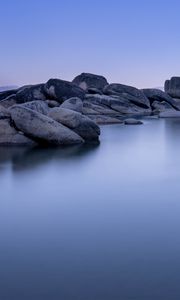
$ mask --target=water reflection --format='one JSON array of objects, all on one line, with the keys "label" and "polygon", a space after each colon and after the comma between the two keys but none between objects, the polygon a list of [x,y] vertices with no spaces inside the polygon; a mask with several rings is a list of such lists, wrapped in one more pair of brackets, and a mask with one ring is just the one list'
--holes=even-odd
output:
[{"label": "water reflection", "polygon": [[179,233],[180,221],[180,196],[179,139],[180,123],[176,120],[151,119],[146,118],[143,126],[128,126],[116,125],[102,127],[101,146],[72,147],[64,149],[0,149],[1,162],[0,181],[1,191],[0,208],[0,300],[116,300],[180,300],[180,237]]}]

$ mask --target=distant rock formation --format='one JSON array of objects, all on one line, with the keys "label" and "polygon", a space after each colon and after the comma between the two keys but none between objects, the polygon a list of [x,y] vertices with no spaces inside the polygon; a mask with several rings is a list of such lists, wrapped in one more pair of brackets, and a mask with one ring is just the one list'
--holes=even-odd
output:
[{"label": "distant rock formation", "polygon": [[109,83],[104,76],[86,73],[81,73],[71,82],[60,79],[50,79],[48,82],[34,85],[29,85],[0,92],[0,145],[22,145],[33,146],[39,144],[46,146],[49,145],[68,145],[91,142],[99,142],[100,130],[99,124],[112,124],[116,123],[130,125],[138,125],[142,124],[138,117],[149,115],[156,115],[162,117],[180,117],[180,77],[174,77],[165,82],[165,92],[159,89],[138,89],[134,87],[118,83]]}]

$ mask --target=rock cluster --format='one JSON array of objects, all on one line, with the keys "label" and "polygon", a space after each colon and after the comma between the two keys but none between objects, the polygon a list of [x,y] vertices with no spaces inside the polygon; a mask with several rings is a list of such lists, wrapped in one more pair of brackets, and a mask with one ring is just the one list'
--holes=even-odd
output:
[{"label": "rock cluster", "polygon": [[51,79],[46,83],[25,86],[16,89],[0,92],[0,145],[35,145],[39,144],[46,145],[69,145],[90,142],[98,142],[100,134],[99,124],[107,124],[120,123],[128,125],[142,124],[138,117],[154,114],[163,117],[180,117],[180,77],[174,77],[165,82],[165,92],[158,89],[138,89],[134,87],[116,83],[109,84],[104,76],[83,73],[70,82],[58,79]]}]

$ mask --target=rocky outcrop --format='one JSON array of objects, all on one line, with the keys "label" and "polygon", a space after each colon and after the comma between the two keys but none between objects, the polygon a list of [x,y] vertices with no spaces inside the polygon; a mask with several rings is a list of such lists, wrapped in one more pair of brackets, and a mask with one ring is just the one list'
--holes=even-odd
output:
[{"label": "rocky outcrop", "polygon": [[113,83],[114,84],[110,84],[104,88],[104,94],[111,95],[115,95],[120,97],[124,99],[124,101],[127,100],[132,103],[143,108],[150,108],[150,104],[148,99],[142,91],[134,87],[129,86],[121,84]]},{"label": "rocky outcrop", "polygon": [[92,89],[96,89],[96,93],[98,91],[100,91],[101,94],[101,92],[106,85],[108,85],[108,83],[105,77],[98,75],[87,73],[83,73],[74,78],[73,83],[74,83],[83,89],[83,90],[88,91],[88,90],[92,92],[90,93],[94,93],[91,91],[95,91]]},{"label": "rocky outcrop", "polygon": [[165,92],[173,98],[177,98],[180,99],[180,77],[172,77],[171,79],[166,81],[164,86]]},{"label": "rocky outcrop", "polygon": [[66,126],[71,129],[79,135],[86,141],[97,141],[99,140],[100,130],[99,128],[92,120],[85,116],[80,113],[73,111],[69,109],[61,108],[62,107],[58,108],[55,108],[50,110],[48,116],[58,122]]},{"label": "rocky outcrop", "polygon": [[43,144],[62,145],[66,145],[83,143],[83,139],[78,135],[74,132],[68,128],[48,117],[38,112],[25,107],[21,105],[14,105],[10,110],[11,117],[17,129],[23,132],[27,136],[36,141]]},{"label": "rocky outcrop", "polygon": [[6,108],[8,108],[16,104],[16,94],[13,94],[4,99],[0,101],[0,105]]},{"label": "rocky outcrop", "polygon": [[60,103],[61,103],[68,99],[73,97],[77,97],[81,99],[83,99],[85,95],[85,91],[79,87],[75,84],[74,83],[58,79],[50,79],[45,85],[45,91],[47,95],[48,99],[52,99],[57,101]]}]

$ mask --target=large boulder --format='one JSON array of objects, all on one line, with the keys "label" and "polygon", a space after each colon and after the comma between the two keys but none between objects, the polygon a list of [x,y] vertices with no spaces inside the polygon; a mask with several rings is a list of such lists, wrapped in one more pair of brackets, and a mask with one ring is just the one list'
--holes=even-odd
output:
[{"label": "large boulder", "polygon": [[3,119],[10,118],[10,113],[9,113],[8,109],[7,109],[0,105],[0,119]]},{"label": "large boulder", "polygon": [[151,104],[155,101],[158,102],[156,101],[160,102],[164,102],[164,101],[168,103],[176,109],[178,109],[178,107],[175,100],[170,96],[166,93],[161,90],[157,89],[142,89],[142,91],[146,96],[149,100]]},{"label": "large boulder", "polygon": [[13,90],[9,90],[1,92],[0,93],[0,101],[12,95],[17,93],[17,89],[11,89]]},{"label": "large boulder", "polygon": [[7,118],[5,119],[0,119],[0,145],[11,146],[9,145],[16,146],[34,146],[37,144],[29,138],[24,135],[24,134],[19,132],[11,125],[10,121],[11,120]]},{"label": "large boulder", "polygon": [[85,97],[84,103],[85,102],[89,102],[96,105],[102,106],[102,108],[105,106],[117,112],[119,112],[119,114],[147,114],[151,112],[151,109],[149,108],[145,108],[138,106],[133,103],[123,95],[120,96],[114,95],[109,96],[105,95],[91,95],[87,94]]},{"label": "large boulder", "polygon": [[16,127],[23,132],[29,137],[40,143],[59,145],[63,145],[78,144],[83,142],[83,139],[73,131],[63,125],[44,115],[21,105],[14,105],[10,110],[11,117]]},{"label": "large boulder", "polygon": [[34,110],[42,114],[47,115],[49,111],[50,108],[49,108],[47,103],[44,101],[40,100],[36,100],[34,101],[21,104],[18,105],[21,106],[28,108],[29,109],[30,109]]},{"label": "large boulder", "polygon": [[87,73],[83,73],[74,78],[73,83],[74,83],[80,87],[84,90],[87,91],[89,89],[94,88],[99,90],[102,91],[105,86],[109,84],[108,83],[105,77],[98,75]]},{"label": "large boulder", "polygon": [[79,87],[75,84],[74,83],[58,79],[50,79],[45,85],[45,90],[48,97],[48,99],[52,99],[57,101],[60,103],[61,103],[70,98],[75,97],[82,99],[84,98],[85,92]]},{"label": "large boulder", "polygon": [[81,99],[76,97],[72,97],[74,98],[71,98],[63,102],[60,107],[63,108],[64,108],[76,111],[82,113],[83,103]]},{"label": "large boulder", "polygon": [[51,109],[48,116],[60,123],[68,127],[74,131],[79,135],[86,141],[97,140],[99,139],[100,131],[99,127],[90,119],[87,117],[77,112],[68,109],[60,108],[55,108]]},{"label": "large boulder", "polygon": [[134,87],[129,86],[121,84],[114,83],[107,85],[104,89],[104,93],[107,95],[114,95],[122,97],[125,99],[129,100],[132,103],[143,108],[150,108],[150,104],[148,99],[142,91]]},{"label": "large boulder", "polygon": [[172,77],[171,79],[166,81],[165,84],[164,88],[166,93],[167,93],[173,98],[180,98],[180,77]]},{"label": "large boulder", "polygon": [[6,108],[8,108],[16,104],[16,94],[11,94],[13,95],[10,95],[6,98],[2,100],[0,100],[0,105]]},{"label": "large boulder", "polygon": [[157,101],[154,101],[151,105],[154,112],[161,112],[169,110],[174,110],[174,107],[173,109],[172,105],[165,101],[161,102]]},{"label": "large boulder", "polygon": [[105,105],[102,104],[102,105],[93,104],[93,103],[86,101],[84,101],[83,104],[83,114],[88,115],[100,114],[101,115],[118,115],[118,112]]},{"label": "large boulder", "polygon": [[16,94],[16,99],[17,103],[23,103],[30,102],[36,100],[46,100],[46,97],[44,89],[44,84],[36,84],[38,85],[33,85],[25,86],[19,89],[17,93]]}]

